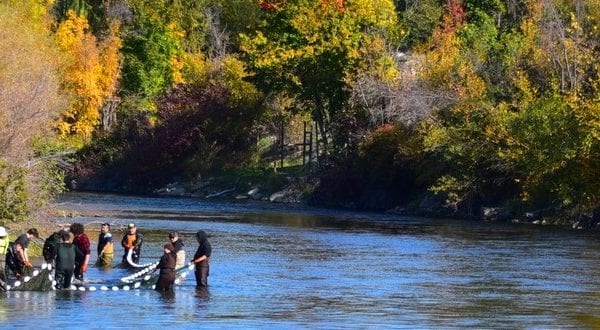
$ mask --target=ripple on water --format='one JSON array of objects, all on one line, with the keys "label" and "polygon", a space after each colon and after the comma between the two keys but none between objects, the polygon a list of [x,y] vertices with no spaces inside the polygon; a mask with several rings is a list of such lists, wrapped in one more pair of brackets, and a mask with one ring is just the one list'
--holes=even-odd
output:
[{"label": "ripple on water", "polygon": [[[164,327],[195,328],[206,326],[213,328],[466,328],[594,328],[600,314],[600,280],[600,243],[597,237],[583,233],[539,227],[414,218],[368,213],[339,212],[331,210],[286,210],[280,206],[261,209],[257,206],[210,203],[190,199],[154,198],[85,194],[74,194],[63,200],[62,206],[74,206],[89,216],[77,219],[97,223],[99,217],[120,224],[126,224],[134,219],[147,238],[141,262],[155,261],[159,257],[168,231],[179,230],[184,234],[187,256],[194,255],[196,244],[192,234],[199,229],[206,230],[213,246],[208,291],[195,291],[194,276],[189,276],[171,297],[149,290],[78,292],[10,292],[0,299],[0,320],[5,327],[27,324],[51,324],[57,327],[74,327],[73,315],[78,315],[78,324],[97,324],[99,315],[104,315],[102,326],[108,328],[124,328],[131,324],[120,320],[135,320],[135,326],[150,328]],[[121,278],[121,270],[102,272],[92,266],[87,275],[89,279]],[[90,232],[90,238],[95,239],[98,232]],[[123,233],[115,231],[118,240]]]}]

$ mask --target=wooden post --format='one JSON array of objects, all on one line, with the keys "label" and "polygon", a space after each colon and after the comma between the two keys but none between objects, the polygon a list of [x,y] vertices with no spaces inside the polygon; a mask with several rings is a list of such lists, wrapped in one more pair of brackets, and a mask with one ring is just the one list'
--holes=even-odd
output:
[{"label": "wooden post", "polygon": [[303,167],[305,166],[306,162],[306,151],[307,141],[306,136],[307,132],[306,121],[303,121],[303,134],[302,153],[302,163]]},{"label": "wooden post", "polygon": [[284,159],[284,151],[285,153],[284,146],[284,122],[282,118],[281,122],[280,131],[280,168],[283,169]]},{"label": "wooden post", "polygon": [[318,124],[315,120],[315,126],[314,124],[315,130],[315,144],[316,142],[315,148],[317,160],[319,159],[319,137]]},{"label": "wooden post", "polygon": [[312,125],[311,125],[309,133],[308,150],[308,159],[309,169],[312,165],[312,150],[313,138]]}]

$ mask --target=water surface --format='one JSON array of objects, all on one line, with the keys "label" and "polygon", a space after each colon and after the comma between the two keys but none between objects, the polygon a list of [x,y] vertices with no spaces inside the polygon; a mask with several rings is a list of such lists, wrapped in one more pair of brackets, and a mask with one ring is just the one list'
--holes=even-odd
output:
[{"label": "water surface", "polygon": [[[600,328],[599,274],[600,244],[595,234],[549,227],[419,218],[391,215],[302,208],[276,204],[244,204],[210,203],[191,199],[155,198],[91,194],[66,194],[57,203],[57,207],[76,217],[57,218],[58,223],[83,222],[95,248],[99,223],[106,221],[111,223],[118,242],[127,223],[135,222],[146,239],[140,263],[158,261],[169,230],[178,230],[183,234],[188,260],[197,246],[192,234],[199,229],[205,230],[213,247],[208,291],[196,291],[193,274],[169,296],[151,290],[82,292],[76,291],[46,292],[9,292],[0,296],[0,321],[3,326],[78,328],[186,328],[463,328]],[[129,273],[117,267],[106,272],[90,266],[86,279],[92,283],[115,280]],[[115,265],[122,250],[116,247]]]}]

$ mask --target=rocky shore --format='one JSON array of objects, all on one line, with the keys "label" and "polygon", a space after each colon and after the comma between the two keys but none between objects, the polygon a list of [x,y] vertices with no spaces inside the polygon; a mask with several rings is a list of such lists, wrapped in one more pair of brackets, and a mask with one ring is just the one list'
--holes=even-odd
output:
[{"label": "rocky shore", "polygon": [[[320,200],[311,194],[319,183],[317,179],[309,179],[305,177],[290,177],[285,178],[279,185],[270,185],[254,180],[244,180],[239,178],[233,181],[217,177],[211,177],[195,182],[174,182],[154,191],[153,194],[160,196],[187,197],[207,199],[238,201],[248,200],[275,203],[290,203],[334,207],[357,210],[377,210],[400,215],[411,215],[442,218],[468,218],[476,221],[499,222],[509,222],[517,224],[546,225],[554,225],[582,230],[600,231],[600,208],[595,209],[591,214],[579,213],[572,210],[564,210],[552,208],[521,212],[516,212],[506,207],[496,206],[481,206],[467,211],[446,203],[444,199],[431,193],[424,194],[406,205],[400,205],[384,210],[379,209],[375,206],[371,208],[361,208],[351,203],[336,205],[328,201]],[[367,197],[373,199],[372,204],[377,206],[377,194]]]}]

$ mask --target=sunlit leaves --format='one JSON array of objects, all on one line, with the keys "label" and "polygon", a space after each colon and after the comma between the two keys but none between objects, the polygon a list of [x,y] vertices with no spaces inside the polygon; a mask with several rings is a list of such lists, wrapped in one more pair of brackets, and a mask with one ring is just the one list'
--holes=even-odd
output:
[{"label": "sunlit leaves", "polygon": [[140,93],[145,97],[149,99],[181,81],[182,59],[181,37],[175,25],[170,25],[155,19],[139,15],[136,22],[135,31],[130,33],[124,40],[123,53],[124,57],[123,72],[123,86],[127,94],[135,94]]},{"label": "sunlit leaves", "polygon": [[[264,25],[257,30],[242,34],[239,39],[241,49],[244,53],[244,58],[255,72],[253,80],[263,91],[292,95],[300,101],[302,110],[312,114],[313,118],[320,123],[321,136],[327,136],[327,131],[337,112],[342,111],[349,97],[349,86],[359,72],[368,68],[369,60],[385,57],[385,48],[375,42],[377,38],[386,38],[397,41],[402,33],[399,28],[393,3],[387,0],[369,1],[360,0],[350,1],[335,1],[298,0],[281,2],[263,9]],[[382,77],[392,75],[383,59],[380,64]],[[372,56],[376,49],[380,50],[379,54]]]},{"label": "sunlit leaves", "polygon": [[56,49],[50,32],[45,1],[27,0],[12,1],[8,0],[0,2],[0,70],[0,145],[0,222],[26,220],[31,213],[36,202],[49,194],[54,187],[46,185],[48,177],[43,168],[47,165],[44,160],[36,159],[33,145],[35,140],[40,140],[51,134],[51,118],[55,117],[65,104],[60,85],[60,68],[62,57]]},{"label": "sunlit leaves", "polygon": [[89,26],[85,17],[76,15],[70,10],[66,19],[58,27],[55,34],[58,47],[67,57],[68,61],[63,73],[63,87],[72,97],[72,102],[68,108],[62,111],[57,127],[60,134],[64,137],[72,135],[77,136],[85,140],[89,138],[100,122],[100,111],[105,100],[115,91],[120,67],[120,57],[119,52],[120,40],[114,33],[99,43],[89,30]]},{"label": "sunlit leaves", "polygon": [[0,64],[0,140],[0,157],[8,157],[12,163],[22,164],[30,155],[31,151],[30,145],[31,139],[47,131],[49,118],[55,116],[64,104],[59,83],[59,76],[60,54],[55,51],[52,38],[43,18],[44,7],[36,1],[21,1],[18,3],[4,2],[0,4]]}]

